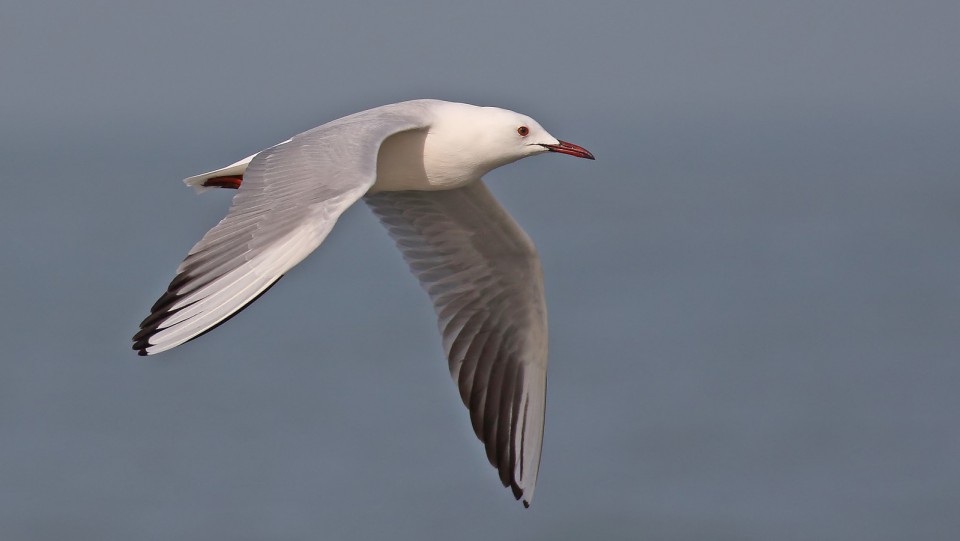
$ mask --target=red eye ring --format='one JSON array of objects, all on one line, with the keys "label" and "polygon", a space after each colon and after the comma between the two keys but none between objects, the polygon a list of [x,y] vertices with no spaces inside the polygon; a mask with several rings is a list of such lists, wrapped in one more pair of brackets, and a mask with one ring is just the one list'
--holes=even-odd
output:
[{"label": "red eye ring", "polygon": [[525,126],[521,126],[517,129],[518,135],[526,137],[529,133],[529,128]]}]

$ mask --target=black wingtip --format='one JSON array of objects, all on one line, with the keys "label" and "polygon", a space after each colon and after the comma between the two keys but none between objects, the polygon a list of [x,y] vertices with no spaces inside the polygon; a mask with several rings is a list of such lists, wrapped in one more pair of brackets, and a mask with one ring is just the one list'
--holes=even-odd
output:
[{"label": "black wingtip", "polygon": [[148,338],[144,338],[136,336],[134,338],[134,343],[131,348],[136,351],[139,356],[147,356],[148,354],[146,350],[150,346]]},{"label": "black wingtip", "polygon": [[[145,356],[149,355],[146,350],[150,345],[149,340],[159,329],[161,322],[186,306],[181,307],[174,309],[169,308],[180,298],[171,284],[166,291],[151,308],[151,313],[140,323],[140,329],[132,338],[133,342],[132,349],[137,350],[139,356]],[[184,274],[180,274],[174,279],[174,283],[183,278]]]},{"label": "black wingtip", "polygon": [[[151,313],[141,324],[141,329],[133,337],[134,342],[132,349],[137,350],[139,356],[146,356],[151,355],[146,351],[151,345],[149,339],[160,330],[160,325],[173,314],[191,305],[190,304],[174,309],[169,308],[182,296],[169,289],[152,308]],[[186,342],[194,340],[210,332],[224,324],[242,311],[272,288],[283,276],[282,274],[262,291],[231,314],[204,331],[191,338]]]},{"label": "black wingtip", "polygon": [[523,500],[522,502],[525,509],[530,507],[530,503],[526,500]]}]

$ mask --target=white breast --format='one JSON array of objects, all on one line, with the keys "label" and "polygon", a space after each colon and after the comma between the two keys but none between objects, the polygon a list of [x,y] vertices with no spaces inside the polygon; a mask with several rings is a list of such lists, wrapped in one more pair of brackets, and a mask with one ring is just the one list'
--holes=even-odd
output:
[{"label": "white breast", "polygon": [[492,168],[477,156],[476,149],[471,148],[466,141],[455,139],[438,134],[435,130],[414,130],[397,134],[387,138],[381,146],[378,157],[377,170],[377,180],[369,192],[412,190],[442,190],[458,188],[478,179]]}]

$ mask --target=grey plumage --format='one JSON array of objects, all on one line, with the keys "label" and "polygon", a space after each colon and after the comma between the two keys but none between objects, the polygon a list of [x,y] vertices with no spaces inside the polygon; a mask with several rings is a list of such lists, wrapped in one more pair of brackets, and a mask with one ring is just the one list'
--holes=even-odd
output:
[{"label": "grey plumage", "polygon": [[450,371],[470,414],[474,430],[485,445],[488,459],[499,471],[501,482],[528,505],[532,496],[539,464],[543,426],[547,360],[547,326],[541,266],[533,243],[494,199],[481,180],[458,189],[432,192],[422,191],[381,192],[364,198],[385,226],[435,306]]},{"label": "grey plumage", "polygon": [[387,107],[355,114],[300,134],[288,141],[257,154],[246,169],[243,182],[226,216],[191,249],[165,294],[158,300],[134,337],[134,347],[143,355],[157,353],[174,347],[212,328],[244,307],[321,244],[343,211],[363,195],[375,182],[377,149],[385,138],[401,131],[423,127],[430,119],[416,108]]}]

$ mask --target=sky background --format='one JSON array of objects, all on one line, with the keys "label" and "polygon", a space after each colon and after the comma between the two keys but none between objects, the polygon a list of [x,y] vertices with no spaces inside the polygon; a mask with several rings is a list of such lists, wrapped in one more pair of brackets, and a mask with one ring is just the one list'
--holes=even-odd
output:
[{"label": "sky background", "polygon": [[[603,539],[608,540],[953,540],[960,529],[960,123],[960,2],[577,2],[553,2],[397,3],[23,3],[0,2],[0,440],[0,536],[5,540]],[[544,264],[551,329],[549,390],[544,448],[536,499],[527,511],[499,486],[446,371],[432,308],[385,232],[362,203],[347,212],[325,244],[258,302],[212,334],[156,357],[139,358],[129,340],[187,251],[225,213],[232,191],[195,195],[179,179],[219,167],[334,118],[381,104],[426,97],[505,107],[532,115],[554,135],[592,150],[597,162],[552,155],[521,161],[487,175],[488,185],[537,243]]]}]

